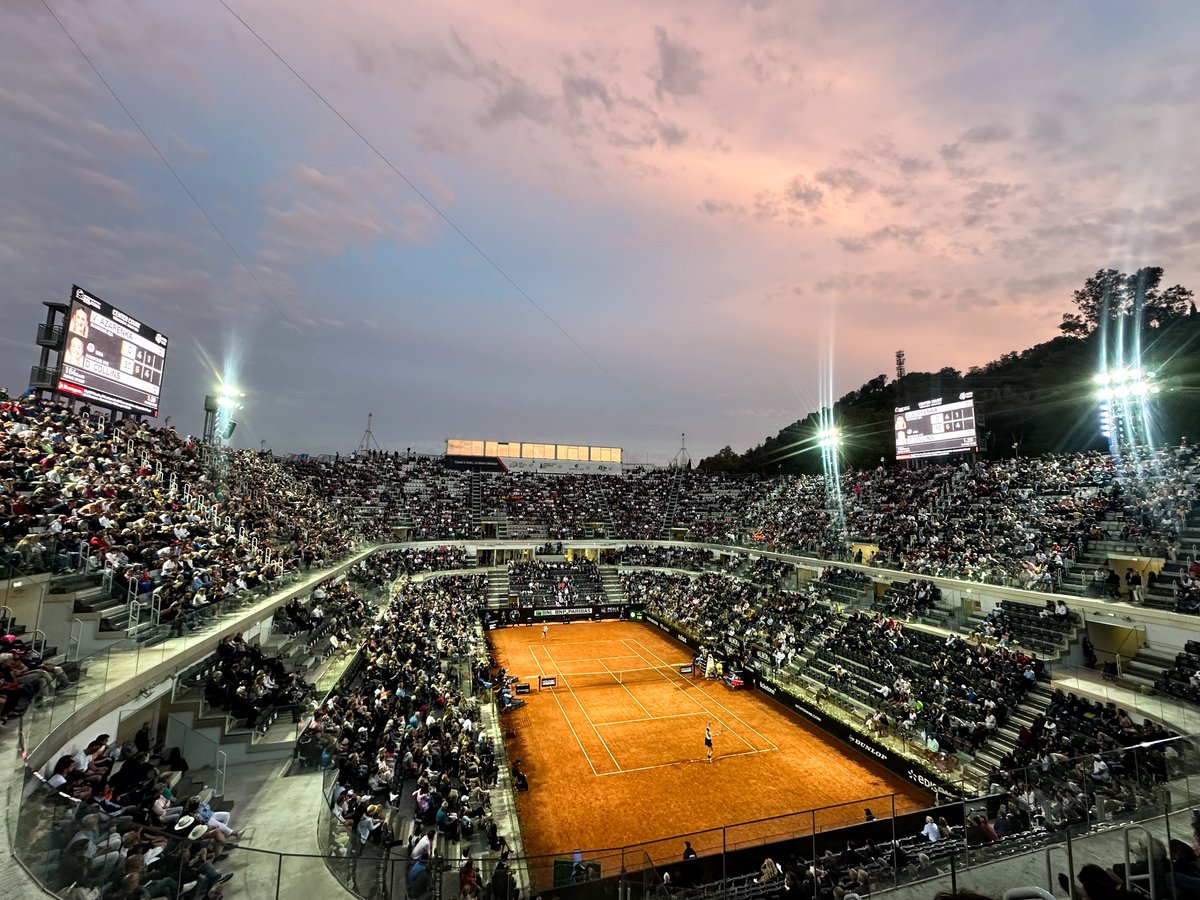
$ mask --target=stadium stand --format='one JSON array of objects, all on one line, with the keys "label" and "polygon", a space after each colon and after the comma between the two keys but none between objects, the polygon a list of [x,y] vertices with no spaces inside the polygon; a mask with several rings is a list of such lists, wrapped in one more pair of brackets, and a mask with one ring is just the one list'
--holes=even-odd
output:
[{"label": "stadium stand", "polygon": [[603,601],[605,595],[598,566],[589,560],[561,561],[547,561],[538,560],[527,562],[510,562],[507,567],[510,592],[515,593],[520,606],[562,607]]},{"label": "stadium stand", "polygon": [[[99,615],[102,630],[148,641],[214,629],[250,600],[345,555],[365,535],[462,542],[485,534],[516,539],[700,540],[743,547],[740,552],[629,543],[621,549],[621,596],[699,639],[705,649],[736,666],[761,649],[775,673],[842,702],[869,728],[902,731],[924,743],[934,765],[953,766],[961,753],[987,774],[993,798],[975,821],[877,846],[860,846],[838,859],[796,860],[731,883],[746,898],[813,865],[817,882],[847,892],[896,867],[917,878],[966,845],[1040,846],[1054,830],[1136,817],[1162,804],[1161,787],[1183,763],[1171,731],[1106,703],[1047,688],[1041,661],[1070,647],[1079,619],[1060,599],[1067,594],[1110,596],[1110,572],[1117,575],[1116,595],[1150,607],[1193,614],[1200,611],[1195,519],[1196,458],[1189,452],[1157,453],[1141,471],[1093,454],[849,474],[843,487],[850,538],[879,548],[874,563],[923,577],[895,582],[878,598],[830,523],[819,478],[737,479],[683,470],[640,470],[621,476],[458,473],[435,459],[376,453],[342,459],[282,461],[238,450],[222,460],[223,484],[209,478],[214,461],[193,440],[137,422],[103,423],[42,401],[5,401],[0,407],[0,552],[9,576],[46,574],[75,591],[80,611]],[[264,649],[231,637],[181,675],[210,711],[231,714],[236,730],[255,732],[308,710],[313,664],[369,628],[363,660],[315,715],[305,739],[337,769],[340,789],[331,799],[353,853],[432,826],[434,845],[495,847],[487,819],[498,766],[464,679],[480,661],[479,613],[489,588],[487,574],[405,584],[382,620],[346,582],[329,582],[275,612],[280,645]],[[149,746],[111,747],[98,738],[79,756],[57,760],[43,776],[48,798],[44,852],[60,862],[62,881],[120,891],[124,880],[161,858],[184,877],[158,889],[206,892],[225,878],[218,864],[236,841],[228,809],[211,805],[187,778],[186,761]],[[1,674],[5,719],[70,687],[80,673],[4,609]],[[1006,599],[970,622],[972,640],[908,624],[938,608],[937,576],[1056,593],[1043,606]],[[566,605],[605,597],[602,571],[592,562],[540,560],[509,565],[508,586],[524,605]],[[448,544],[386,551],[355,567],[354,581],[375,590],[426,574],[474,568],[463,546]],[[1156,682],[1161,692],[1200,704],[1200,645],[1191,641]],[[790,564],[759,553],[770,548],[841,560],[801,584]],[[1111,563],[1136,554],[1163,560],[1161,572],[1139,590]],[[398,773],[419,781],[416,796],[393,797],[391,788]]]}]

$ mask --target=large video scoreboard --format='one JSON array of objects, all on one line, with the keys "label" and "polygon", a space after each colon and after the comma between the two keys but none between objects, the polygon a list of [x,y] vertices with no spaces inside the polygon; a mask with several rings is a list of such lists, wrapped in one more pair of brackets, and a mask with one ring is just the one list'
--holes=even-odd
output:
[{"label": "large video scoreboard", "polygon": [[168,340],[165,336],[77,286],[73,286],[71,296],[58,390],[100,405],[123,411],[157,415]]},{"label": "large video scoreboard", "polygon": [[897,460],[932,457],[977,449],[977,437],[973,393],[964,391],[956,399],[945,403],[941,397],[921,402],[915,408],[908,406],[896,407],[894,411],[894,425]]}]

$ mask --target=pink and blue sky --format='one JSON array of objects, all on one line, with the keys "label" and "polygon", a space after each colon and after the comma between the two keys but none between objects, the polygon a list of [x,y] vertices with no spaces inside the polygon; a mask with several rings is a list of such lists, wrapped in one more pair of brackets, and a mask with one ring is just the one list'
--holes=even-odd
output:
[{"label": "pink and blue sky", "polygon": [[447,436],[623,445],[631,459],[669,460],[684,431],[694,457],[730,444],[740,451],[816,408],[827,371],[836,397],[893,368],[893,351],[905,348],[910,370],[963,369],[1054,336],[1073,289],[1098,268],[1164,265],[1167,281],[1200,289],[1200,5],[1192,3],[728,2],[437,2],[225,0],[591,356],[590,360],[365,145],[217,0],[46,0],[234,247],[231,253],[38,0],[9,0],[0,32],[0,234],[0,384],[23,390],[44,299],[65,300],[74,281],[171,336],[162,410],[182,431],[197,431],[215,372],[228,371],[248,394],[235,443],[284,451],[353,450],[372,411],[375,436],[386,448],[440,450]]}]

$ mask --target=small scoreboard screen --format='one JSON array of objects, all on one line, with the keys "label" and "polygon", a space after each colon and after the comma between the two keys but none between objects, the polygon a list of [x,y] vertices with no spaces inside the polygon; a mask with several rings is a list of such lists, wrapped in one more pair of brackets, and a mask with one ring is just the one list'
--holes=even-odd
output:
[{"label": "small scoreboard screen", "polygon": [[102,406],[124,411],[157,415],[168,342],[167,337],[77,286],[73,285],[58,390]]},{"label": "small scoreboard screen", "polygon": [[932,457],[977,449],[977,437],[973,394],[965,391],[947,403],[941,397],[923,401],[915,406],[896,407],[894,411],[894,425],[897,460]]}]

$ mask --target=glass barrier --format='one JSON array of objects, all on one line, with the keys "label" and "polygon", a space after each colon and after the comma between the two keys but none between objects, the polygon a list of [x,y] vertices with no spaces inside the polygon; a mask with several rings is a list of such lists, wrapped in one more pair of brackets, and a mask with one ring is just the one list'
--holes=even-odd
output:
[{"label": "glass barrier", "polygon": [[134,680],[144,673],[169,663],[171,659],[211,639],[218,632],[240,618],[251,620],[256,612],[266,613],[277,602],[281,591],[314,586],[328,577],[332,569],[367,555],[374,550],[373,546],[356,550],[331,560],[328,566],[307,571],[299,570],[288,576],[222,602],[220,612],[203,619],[198,618],[179,634],[173,634],[169,626],[159,626],[153,637],[158,640],[120,638],[92,654],[77,660],[68,660],[68,667],[78,669],[78,678],[69,685],[56,689],[52,698],[45,696],[37,697],[21,717],[21,739],[25,753],[32,754],[53,731],[86,705]]},{"label": "glass barrier", "polygon": [[1059,663],[1050,663],[1055,688],[1068,692],[1078,691],[1110,701],[1140,718],[1151,718],[1165,723],[1177,730],[1191,734],[1200,733],[1200,708],[1184,700],[1161,692],[1147,693],[1140,687],[1119,677],[1106,676],[1102,669]]},{"label": "glass barrier", "polygon": [[[507,872],[526,867],[534,893],[552,891],[563,900],[617,900],[620,896],[640,898],[753,896],[778,890],[770,883],[786,878],[837,879],[844,888],[855,879],[863,892],[895,891],[897,896],[928,896],[940,889],[970,889],[993,897],[1018,884],[1057,889],[1060,871],[1069,878],[1091,864],[1127,872],[1130,883],[1158,891],[1176,879],[1172,855],[1181,860],[1196,837],[1192,809],[1200,779],[1200,741],[1188,736],[1060,761],[1052,771],[1022,770],[1012,774],[1012,790],[923,810],[899,810],[892,794],[624,847],[512,858],[502,868],[494,854],[470,862],[444,842],[426,863],[410,866],[407,834],[392,831],[411,820],[400,813],[408,799],[404,784],[393,785],[384,828],[363,842],[333,814],[336,771],[333,758],[317,759],[325,799],[316,820],[319,853],[305,855],[244,846],[230,851],[211,832],[145,825],[145,813],[88,795],[87,785],[76,786],[73,798],[50,790],[38,777],[26,771],[18,802],[10,802],[15,851],[32,875],[65,898],[87,897],[86,889],[116,887],[132,875],[171,900],[230,874],[249,896],[323,895],[342,888],[362,897],[457,896],[459,883],[499,881],[508,890]],[[980,829],[980,816],[997,827],[1006,808],[1018,824],[1000,835]],[[1108,768],[1108,781],[1096,765],[1098,757]],[[1064,789],[1071,783],[1078,789],[1072,798]],[[67,889],[72,885],[85,887],[83,895]],[[168,808],[167,820],[182,811]]]},{"label": "glass barrier", "polygon": [[[774,880],[766,860],[819,881],[832,868],[862,870],[872,890],[919,890],[928,897],[942,881],[995,894],[996,876],[1040,886],[1059,871],[1077,873],[1086,860],[1108,865],[1127,856],[1160,879],[1174,876],[1162,859],[1176,839],[1193,841],[1190,808],[1200,795],[1200,746],[1194,738],[1182,738],[1070,759],[1055,759],[1049,768],[1034,766],[1013,773],[997,791],[964,790],[973,798],[922,812],[896,810],[896,797],[888,795],[625,847],[510,859],[509,869],[526,868],[535,892],[555,889],[562,900],[617,898],[623,886],[647,898],[666,896],[685,886],[703,896],[726,895],[734,882],[746,888]],[[361,842],[334,815],[330,801],[336,778],[333,760],[316,756],[327,798],[317,819],[319,855],[290,854],[242,847],[224,859],[199,860],[193,843],[169,830],[143,827],[131,812],[110,808],[99,821],[85,823],[86,806],[50,791],[26,769],[10,786],[9,816],[16,854],[35,876],[65,897],[70,883],[102,887],[126,876],[129,856],[156,856],[139,875],[167,896],[231,872],[257,896],[312,890],[322,884],[372,898],[429,894],[455,896],[465,860],[434,857],[421,868],[408,865],[408,835],[383,832],[378,841]],[[213,635],[227,617],[150,645],[123,639],[80,661],[80,683],[61,692],[56,704],[30,708],[20,730],[26,747],[35,747],[82,706]],[[1028,825],[1019,834],[991,836],[979,829],[978,816],[994,822],[1002,804],[1021,808]],[[929,761],[922,747],[902,733],[880,735],[887,746],[917,761]],[[1139,705],[1111,688],[1116,705],[1157,719],[1163,705]],[[238,601],[243,613],[273,604],[277,590]],[[861,717],[823,701],[822,709],[841,721],[861,726]],[[290,586],[314,584],[329,573],[324,569],[292,578]],[[818,702],[803,684],[779,678],[776,683]],[[496,878],[496,860],[479,861],[481,878]],[[929,837],[925,816],[932,817],[938,838]],[[697,856],[684,859],[687,841]]]}]

